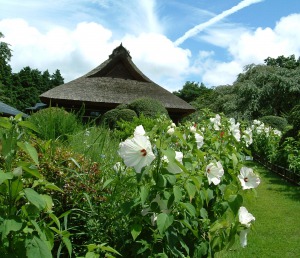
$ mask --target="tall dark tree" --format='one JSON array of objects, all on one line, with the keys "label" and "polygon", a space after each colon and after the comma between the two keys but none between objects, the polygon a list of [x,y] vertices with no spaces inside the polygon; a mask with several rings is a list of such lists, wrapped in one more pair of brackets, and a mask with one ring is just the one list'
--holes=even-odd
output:
[{"label": "tall dark tree", "polygon": [[6,96],[9,94],[7,94],[10,90],[11,80],[11,76],[12,70],[10,65],[9,64],[10,61],[12,56],[12,52],[9,46],[10,45],[6,43],[1,40],[4,36],[0,31],[0,81],[1,87],[0,98],[7,103],[10,99]]},{"label": "tall dark tree", "polygon": [[52,87],[58,86],[62,84],[64,84],[64,79],[61,74],[60,72],[61,71],[57,69],[51,76],[51,81]]}]

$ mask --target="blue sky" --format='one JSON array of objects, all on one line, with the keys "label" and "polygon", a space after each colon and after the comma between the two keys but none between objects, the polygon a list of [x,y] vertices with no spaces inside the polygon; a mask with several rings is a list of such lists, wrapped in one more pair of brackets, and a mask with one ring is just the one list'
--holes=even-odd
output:
[{"label": "blue sky", "polygon": [[11,63],[14,73],[27,66],[43,71],[47,69],[52,73],[58,68],[67,82],[86,73],[107,59],[113,49],[121,43],[129,50],[134,63],[151,79],[170,91],[181,89],[186,81],[203,82],[207,87],[232,84],[245,65],[253,63],[257,64],[262,63],[267,56],[291,55],[300,56],[300,0],[150,0],[13,0],[0,0],[0,31],[6,36],[3,40],[9,43],[13,52]]}]

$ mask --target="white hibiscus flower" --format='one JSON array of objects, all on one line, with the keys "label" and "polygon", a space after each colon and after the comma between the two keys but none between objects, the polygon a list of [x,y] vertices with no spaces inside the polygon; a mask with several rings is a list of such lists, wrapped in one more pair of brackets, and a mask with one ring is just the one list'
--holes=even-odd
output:
[{"label": "white hibiscus flower", "polygon": [[247,189],[256,188],[260,183],[260,178],[255,174],[251,168],[243,167],[242,167],[240,171],[240,175],[238,175],[238,177],[241,183],[242,187],[245,191]]},{"label": "white hibiscus flower", "polygon": [[212,184],[217,185],[219,184],[221,180],[220,180],[221,178],[224,174],[224,170],[221,163],[219,162],[215,162],[217,163],[210,163],[206,168],[206,173],[208,180],[209,184],[214,183]]},{"label": "white hibiscus flower", "polygon": [[155,158],[155,156],[152,151],[151,144],[147,137],[143,135],[136,134],[132,139],[128,139],[123,142],[120,143],[118,152],[121,157],[124,161],[125,165],[129,167],[134,167],[137,173],[140,173],[143,167],[150,165],[151,163]]}]

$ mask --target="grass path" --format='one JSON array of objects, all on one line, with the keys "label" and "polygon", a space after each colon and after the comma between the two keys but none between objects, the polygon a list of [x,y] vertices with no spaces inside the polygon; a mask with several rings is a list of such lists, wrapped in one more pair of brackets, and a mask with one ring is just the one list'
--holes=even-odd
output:
[{"label": "grass path", "polygon": [[256,218],[255,229],[248,234],[248,246],[245,248],[241,248],[238,241],[229,251],[220,253],[215,257],[220,258],[268,258],[300,258],[300,187],[292,185],[285,181],[275,174],[270,172],[257,163],[251,163],[247,166],[251,166],[255,172],[259,173],[261,178],[261,183],[257,189],[258,198],[254,202],[245,204],[249,212],[253,214]]}]

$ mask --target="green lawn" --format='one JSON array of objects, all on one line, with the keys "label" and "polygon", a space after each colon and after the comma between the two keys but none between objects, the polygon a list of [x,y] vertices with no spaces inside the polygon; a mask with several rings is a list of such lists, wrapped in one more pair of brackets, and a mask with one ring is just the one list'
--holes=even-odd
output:
[{"label": "green lawn", "polygon": [[248,246],[245,248],[241,248],[238,241],[229,251],[220,253],[215,257],[220,258],[234,258],[238,257],[247,258],[262,258],[266,257],[271,258],[289,258],[300,257],[300,187],[292,185],[285,181],[275,174],[270,172],[257,163],[250,163],[255,172],[259,173],[261,178],[261,183],[257,189],[258,198],[254,202],[245,204],[249,212],[255,216],[256,220],[254,224],[255,229],[248,234]]}]

